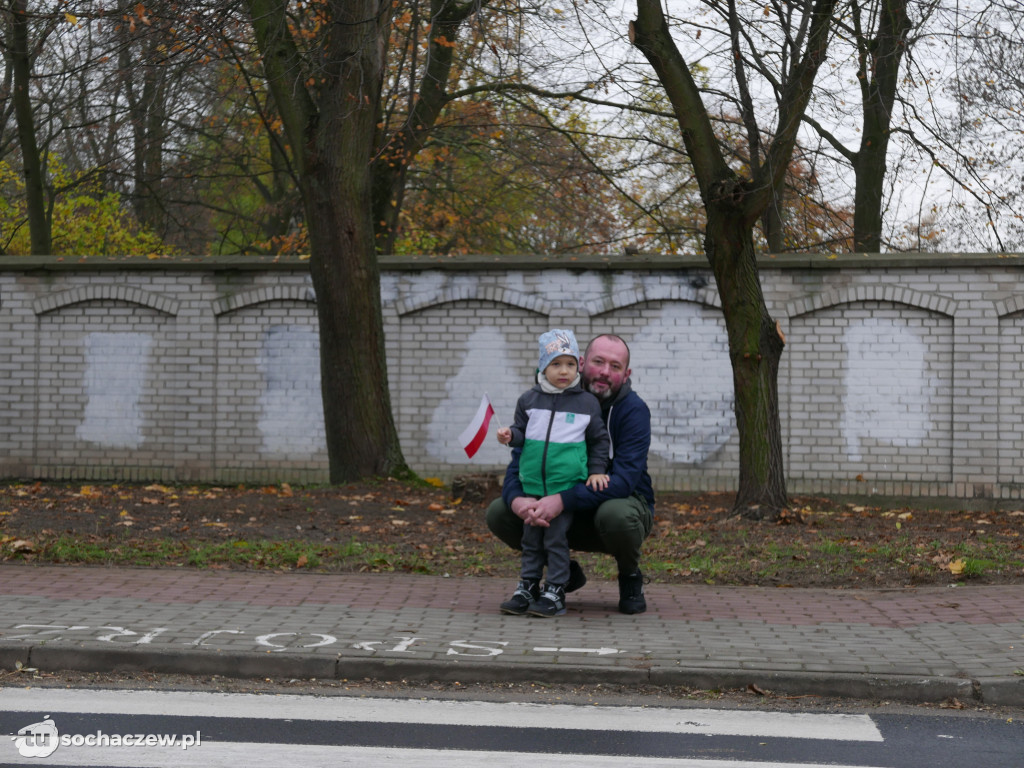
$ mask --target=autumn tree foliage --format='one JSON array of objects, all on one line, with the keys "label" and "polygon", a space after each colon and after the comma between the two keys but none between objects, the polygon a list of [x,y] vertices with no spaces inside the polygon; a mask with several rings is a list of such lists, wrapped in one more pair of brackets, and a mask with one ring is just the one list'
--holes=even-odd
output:
[{"label": "autumn tree foliage", "polygon": [[[693,194],[672,194],[659,202],[664,170],[682,165],[654,154],[639,158],[628,146],[649,128],[639,123],[622,136],[603,131],[579,98],[585,87],[558,94],[536,87],[549,60],[522,41],[530,25],[550,24],[559,14],[544,8],[503,3],[480,5],[403,0],[392,4],[373,171],[375,241],[379,252],[602,253],[621,251],[622,245],[671,252],[690,247],[692,239],[680,234],[703,215]],[[46,157],[59,157],[76,179],[95,175],[104,190],[116,193],[141,227],[160,236],[170,249],[193,253],[308,253],[309,233],[295,168],[278,106],[264,76],[250,20],[237,6],[211,2],[180,3],[175,0],[124,1],[103,7],[38,0],[26,16],[35,57],[30,74],[35,134],[50,153],[28,151],[27,158],[40,157],[38,194],[32,199],[27,181],[21,190],[44,235],[51,225],[45,211],[65,189],[47,183]],[[289,27],[302,40],[314,39],[324,3],[290,4]]]},{"label": "autumn tree foliage", "polygon": [[123,151],[97,147],[96,161],[132,204],[136,216],[181,250],[196,253],[257,253],[275,249],[291,235],[300,205],[294,178],[282,149],[281,120],[262,77],[249,23],[233,4],[152,0],[126,4],[96,22],[98,40],[113,54],[98,64],[107,77],[113,100],[124,107],[110,113],[99,136],[116,136]]},{"label": "autumn tree foliage", "polygon": [[461,253],[537,253],[555,256],[589,253],[605,253],[616,247],[625,229],[625,202],[604,171],[595,165],[603,159],[609,161],[614,150],[607,141],[589,134],[585,120],[568,110],[546,110],[543,105],[515,103],[493,98],[455,102],[451,105],[410,168],[409,189],[399,221],[395,252],[440,254]]},{"label": "autumn tree foliage", "polygon": [[[9,151],[8,162],[23,173],[22,202],[8,209],[23,211],[26,227],[33,232],[33,253],[64,252],[62,244],[79,239],[58,214],[71,206],[84,213],[82,203],[89,197],[97,203],[92,210],[109,212],[113,200],[119,201],[118,219],[130,230],[147,233],[147,251],[165,254],[174,250],[173,244],[154,245],[151,236],[167,239],[176,226],[169,211],[169,151],[177,140],[188,141],[183,128],[202,90],[185,72],[198,73],[194,41],[184,42],[166,17],[157,16],[143,3],[116,3],[105,6],[70,0],[38,0],[0,11],[6,24],[4,41],[22,41],[12,46],[0,43],[11,89],[0,89],[0,103],[6,108],[8,99],[28,102],[24,115],[18,119],[18,141],[9,142],[9,122],[0,123],[0,152]],[[175,4],[155,3],[173,14]],[[97,213],[96,230],[102,229],[104,217]]]},{"label": "autumn tree foliage", "polygon": [[[431,3],[417,0],[393,3],[372,168],[377,252],[454,251],[466,252],[605,251],[621,238],[621,189],[608,182],[609,171],[600,166],[615,150],[588,136],[584,117],[565,103],[552,104],[507,90],[523,80],[494,54],[513,55],[517,27],[529,19],[512,4]],[[204,51],[201,67],[209,95],[197,104],[195,128],[178,123],[176,149],[166,161],[163,185],[128,185],[154,197],[160,209],[174,214],[177,245],[196,243],[213,252],[309,252],[309,232],[283,122],[244,19],[192,4],[184,15],[201,32],[186,33],[155,20],[161,11],[157,4],[145,5],[150,25],[134,24],[132,35],[160,37],[173,31],[179,47],[188,35],[192,49]],[[297,5],[288,22],[297,39],[311,41],[322,21],[323,3]]]},{"label": "autumn tree foliage", "polygon": [[[90,174],[71,174],[58,160],[51,158],[47,162],[51,184],[71,191],[56,196],[49,212],[52,236],[48,254],[67,256],[167,255],[171,251],[157,234],[141,226],[116,192],[104,190],[97,176]],[[23,178],[5,159],[0,164],[0,255],[27,255],[33,252],[30,234],[25,224],[27,217]]]},{"label": "autumn tree foliage", "polygon": [[24,182],[25,208],[27,226],[30,236],[30,251],[34,254],[47,254],[51,249],[51,224],[46,207],[46,169],[37,134],[37,119],[31,94],[31,78],[34,56],[33,31],[42,40],[46,39],[59,24],[54,16],[35,26],[29,12],[27,0],[13,0],[10,4],[2,9],[3,33],[3,50],[5,66],[4,102],[10,101],[10,108],[5,102],[4,107],[6,128],[7,115],[13,114]]}]

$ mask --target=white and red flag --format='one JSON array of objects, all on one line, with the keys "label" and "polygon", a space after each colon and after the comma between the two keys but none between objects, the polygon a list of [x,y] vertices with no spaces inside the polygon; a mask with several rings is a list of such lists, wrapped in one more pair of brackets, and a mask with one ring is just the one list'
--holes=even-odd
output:
[{"label": "white and red flag", "polygon": [[478,409],[472,421],[460,435],[459,440],[468,457],[472,458],[479,449],[487,435],[489,423],[495,412],[486,393],[482,398]]}]

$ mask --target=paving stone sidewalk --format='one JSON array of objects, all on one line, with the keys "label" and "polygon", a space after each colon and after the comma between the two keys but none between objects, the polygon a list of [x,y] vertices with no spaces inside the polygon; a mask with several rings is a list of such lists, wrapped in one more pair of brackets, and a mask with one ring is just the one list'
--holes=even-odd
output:
[{"label": "paving stone sidewalk", "polygon": [[648,584],[648,613],[630,617],[616,612],[617,584],[593,580],[568,598],[568,614],[554,619],[502,616],[496,608],[515,585],[490,578],[451,578],[404,574],[321,574],[59,566],[0,565],[0,669],[13,669],[17,663],[45,670],[150,671],[232,676],[465,682],[526,681],[676,685],[718,689],[757,687],[791,695],[809,694],[922,702],[955,698],[995,705],[1024,706],[1024,589],[1015,586],[862,590],[831,590]]}]

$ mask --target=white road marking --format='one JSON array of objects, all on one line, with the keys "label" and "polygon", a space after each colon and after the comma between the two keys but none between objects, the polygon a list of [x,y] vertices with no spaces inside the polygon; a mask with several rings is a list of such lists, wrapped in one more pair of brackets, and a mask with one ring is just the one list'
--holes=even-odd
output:
[{"label": "white road marking", "polygon": [[832,763],[821,764],[675,758],[649,758],[617,755],[547,754],[488,751],[405,749],[251,743],[204,743],[186,751],[170,748],[110,748],[62,747],[44,760],[7,754],[7,749],[0,746],[0,759],[6,765],[87,766],[108,766],[112,768],[234,768],[241,764],[251,768],[279,768],[283,765],[338,766],[401,766],[405,768],[491,768],[495,766],[528,766],[532,768],[621,768],[625,765],[635,768],[870,768],[870,766],[845,766]]},{"label": "white road marking", "polygon": [[883,737],[868,715],[764,712],[658,707],[633,707],[436,700],[420,700],[286,695],[189,692],[0,688],[0,711],[31,713],[25,724],[53,712],[181,716],[221,718],[261,718],[321,721],[373,722],[550,728],[553,722],[566,729],[744,736],[875,742],[883,742]]}]

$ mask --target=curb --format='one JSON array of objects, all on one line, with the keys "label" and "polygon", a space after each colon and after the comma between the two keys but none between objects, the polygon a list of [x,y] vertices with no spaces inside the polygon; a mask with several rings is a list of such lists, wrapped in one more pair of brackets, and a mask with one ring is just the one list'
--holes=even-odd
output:
[{"label": "curb", "polygon": [[995,706],[1008,706],[1015,707],[1024,706],[1024,677],[1017,676],[1015,677],[997,677],[985,678],[979,681],[979,697],[983,703]]},{"label": "curb", "polygon": [[6,644],[0,641],[0,670],[17,670],[19,662],[23,666],[29,666],[29,660],[30,646],[25,646],[14,644]]},{"label": "curb", "polygon": [[1024,707],[1024,676],[970,679],[941,676],[859,674],[667,667],[620,668],[581,664],[498,663],[486,661],[353,658],[264,652],[164,650],[129,650],[84,646],[0,645],[0,669],[17,669],[17,664],[47,672],[66,670],[103,673],[136,672],[218,676],[247,679],[275,677],[330,680],[369,679],[392,682],[445,683],[500,683],[599,684],[676,686],[708,690],[746,690],[751,685],[768,692],[792,696],[815,696],[874,701],[885,700],[917,704],[940,703],[952,698],[995,706]]}]

